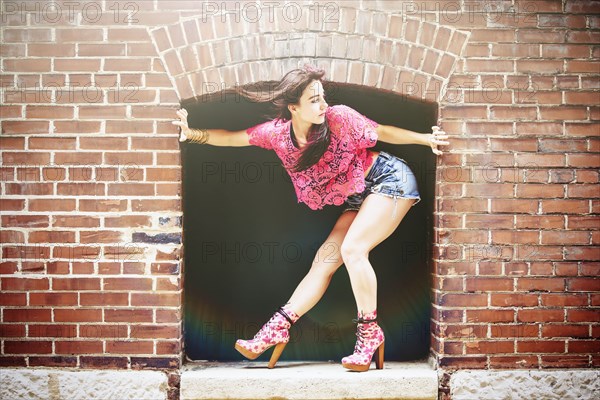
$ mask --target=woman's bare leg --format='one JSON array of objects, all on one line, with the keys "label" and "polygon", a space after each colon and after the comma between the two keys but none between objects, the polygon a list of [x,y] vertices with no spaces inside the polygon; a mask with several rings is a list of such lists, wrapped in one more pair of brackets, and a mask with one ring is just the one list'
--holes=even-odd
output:
[{"label": "woman's bare leg", "polygon": [[376,246],[392,234],[398,226],[414,202],[414,199],[397,199],[377,194],[371,194],[366,197],[346,234],[341,247],[341,255],[349,274],[353,292],[356,300],[358,312],[368,313],[377,309],[377,284],[376,275],[368,259],[369,252]]},{"label": "woman's bare leg", "polygon": [[304,314],[317,304],[324,294],[330,282],[333,275],[343,263],[342,257],[340,252],[342,243],[350,226],[357,215],[357,211],[346,211],[341,214],[328,237],[320,247],[314,259],[310,270],[297,287],[288,302],[287,306],[300,316]]}]

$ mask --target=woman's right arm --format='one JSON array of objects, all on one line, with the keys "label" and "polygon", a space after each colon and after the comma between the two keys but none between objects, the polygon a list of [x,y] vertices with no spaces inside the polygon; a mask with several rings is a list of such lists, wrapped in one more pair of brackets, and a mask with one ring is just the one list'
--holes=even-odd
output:
[{"label": "woman's right arm", "polygon": [[[235,147],[250,146],[249,139],[246,130],[235,131],[231,131],[220,129],[208,129],[210,130],[205,130],[207,134],[204,143],[209,145]],[[172,122],[174,125],[178,125],[181,128],[179,140],[183,142],[193,137],[198,134],[199,130],[194,130],[189,127],[187,121],[188,114],[186,109],[181,109],[176,112],[179,119]]]}]

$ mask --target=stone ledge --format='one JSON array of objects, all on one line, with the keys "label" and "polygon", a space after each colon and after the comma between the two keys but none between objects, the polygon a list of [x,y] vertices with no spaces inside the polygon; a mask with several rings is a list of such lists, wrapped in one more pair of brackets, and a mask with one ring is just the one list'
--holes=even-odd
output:
[{"label": "stone ledge", "polygon": [[522,399],[529,400],[534,399],[579,400],[600,398],[600,371],[589,369],[571,369],[565,370],[554,369],[550,370],[459,370],[453,373],[450,379],[451,396],[453,400],[492,399]]},{"label": "stone ledge", "polygon": [[339,363],[315,362],[279,362],[275,369],[267,369],[267,362],[243,362],[229,363],[195,362],[187,364],[181,370],[180,400],[221,399],[309,399],[313,400],[344,399],[437,399],[438,389],[437,374],[425,360],[418,362],[385,362],[384,370],[375,370],[373,364],[370,371],[363,373],[352,372],[343,368]]},{"label": "stone ledge", "polygon": [[133,371],[89,370],[49,369],[19,368],[1,368],[0,373],[0,399],[49,399],[90,400],[94,399],[115,400],[133,399],[138,400],[167,400],[167,374],[157,371]]}]

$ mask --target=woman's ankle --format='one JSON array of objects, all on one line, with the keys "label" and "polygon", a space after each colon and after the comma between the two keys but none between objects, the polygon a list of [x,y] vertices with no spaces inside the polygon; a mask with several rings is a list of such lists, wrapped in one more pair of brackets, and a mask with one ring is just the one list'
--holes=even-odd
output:
[{"label": "woman's ankle", "polygon": [[374,310],[367,312],[366,312],[363,310],[359,310],[357,313],[359,319],[366,320],[376,320],[377,318],[377,309],[375,308]]},{"label": "woman's ankle", "polygon": [[292,323],[295,323],[301,316],[302,315],[296,312],[294,306],[289,303],[284,304],[286,305],[281,306],[281,308],[286,315],[290,318]]}]

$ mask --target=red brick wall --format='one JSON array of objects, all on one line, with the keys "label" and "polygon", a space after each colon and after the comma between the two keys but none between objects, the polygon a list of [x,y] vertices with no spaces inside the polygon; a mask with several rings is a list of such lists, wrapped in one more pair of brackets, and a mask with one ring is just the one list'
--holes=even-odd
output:
[{"label": "red brick wall", "polygon": [[[4,2],[2,58],[3,62],[2,85],[6,89],[2,115],[2,261],[0,268],[2,315],[2,365],[46,365],[92,367],[177,367],[181,356],[181,287],[180,262],[181,222],[180,161],[177,134],[170,122],[179,100],[153,46],[147,27],[180,17],[178,12],[165,13],[154,11],[153,1],[130,2],[135,6],[125,11],[123,2],[78,2],[85,12],[64,7],[57,13],[46,7],[52,2]],[[37,10],[41,11],[27,20],[25,10]]]},{"label": "red brick wall", "polygon": [[433,295],[434,301],[433,350],[442,366],[449,368],[537,368],[598,366],[599,305],[600,227],[599,211],[600,120],[600,50],[600,18],[591,14],[600,10],[600,2],[521,1],[499,14],[472,14],[471,25],[464,23],[471,33],[465,54],[451,77],[446,98],[440,105],[443,127],[453,135],[451,152],[443,157],[438,167],[437,237]]},{"label": "red brick wall", "polygon": [[137,1],[125,11],[123,2],[81,2],[78,9],[52,12],[45,2],[3,2],[2,53],[2,260],[0,264],[2,365],[105,367],[176,367],[182,358],[181,321],[182,276],[180,162],[176,128],[169,123],[180,100],[207,92],[207,83],[219,87],[277,78],[297,64],[315,56],[333,80],[374,86],[440,103],[440,123],[452,137],[452,144],[438,162],[433,292],[432,351],[442,366],[450,368],[493,368],[586,367],[597,365],[598,309],[598,241],[599,95],[600,23],[598,2],[552,1],[478,2],[438,1],[346,1],[324,8],[302,6],[297,23],[285,19],[282,7],[264,9],[260,19],[244,1],[222,20],[220,2],[212,3],[203,19],[196,1]]}]

